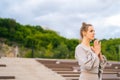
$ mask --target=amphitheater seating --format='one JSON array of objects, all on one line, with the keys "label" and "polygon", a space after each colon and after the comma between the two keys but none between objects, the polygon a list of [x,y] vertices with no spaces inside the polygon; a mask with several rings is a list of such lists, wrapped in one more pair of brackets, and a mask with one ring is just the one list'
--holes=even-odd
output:
[{"label": "amphitheater seating", "polygon": [[[9,75],[1,76],[0,74],[0,80],[9,80],[13,79],[11,80],[15,79],[15,76],[7,76]],[[0,64],[0,67],[5,67],[6,68],[7,67],[6,64]]]},{"label": "amphitheater seating", "polygon": [[[43,64],[47,67],[54,71],[62,76],[66,78],[66,80],[78,80],[80,72],[79,66],[77,62],[78,61],[72,60],[63,60],[51,59],[53,60],[49,59],[38,59],[37,61]],[[103,75],[103,80],[120,80],[120,63],[109,62],[105,68]]]},{"label": "amphitheater seating", "polygon": [[[76,60],[67,60],[53,59],[35,59],[40,63],[41,63],[45,66],[52,70],[58,74],[62,76],[67,80],[78,80],[80,73],[79,65],[78,64]],[[120,62],[108,62],[107,65],[104,70],[103,75],[103,79],[101,80],[120,80]],[[0,80],[15,80],[16,78],[17,77],[13,75],[9,76],[11,75],[0,75]],[[3,69],[8,67],[9,66],[3,63],[0,63],[0,67],[2,71]]]}]

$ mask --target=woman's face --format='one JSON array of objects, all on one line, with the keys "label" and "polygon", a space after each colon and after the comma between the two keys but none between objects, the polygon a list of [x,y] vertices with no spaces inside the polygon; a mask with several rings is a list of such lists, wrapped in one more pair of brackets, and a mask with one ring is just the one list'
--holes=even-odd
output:
[{"label": "woman's face", "polygon": [[95,32],[94,28],[91,26],[89,26],[87,32],[86,33],[86,37],[90,40],[94,40]]}]

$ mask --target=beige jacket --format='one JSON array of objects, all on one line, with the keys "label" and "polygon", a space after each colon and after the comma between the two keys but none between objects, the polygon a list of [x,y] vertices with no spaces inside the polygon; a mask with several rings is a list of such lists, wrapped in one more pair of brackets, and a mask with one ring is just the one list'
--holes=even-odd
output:
[{"label": "beige jacket", "polygon": [[81,73],[83,71],[93,73],[100,73],[98,72],[102,73],[103,72],[103,68],[104,68],[107,61],[105,57],[106,56],[103,56],[104,60],[102,61],[100,61],[98,57],[91,49],[92,48],[89,48],[82,44],[80,44],[76,47],[75,52],[75,58],[77,59],[78,63],[80,66]]}]

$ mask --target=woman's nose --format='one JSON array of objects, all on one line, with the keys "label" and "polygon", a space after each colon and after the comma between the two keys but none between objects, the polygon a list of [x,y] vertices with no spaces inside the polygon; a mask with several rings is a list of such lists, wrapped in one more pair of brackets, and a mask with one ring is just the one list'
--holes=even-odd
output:
[{"label": "woman's nose", "polygon": [[95,32],[92,33],[95,35]]}]

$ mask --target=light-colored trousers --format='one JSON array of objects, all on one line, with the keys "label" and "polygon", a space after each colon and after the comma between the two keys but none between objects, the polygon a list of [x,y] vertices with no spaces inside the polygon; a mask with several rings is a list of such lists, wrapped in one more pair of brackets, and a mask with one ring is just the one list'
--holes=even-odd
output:
[{"label": "light-colored trousers", "polygon": [[81,72],[80,75],[79,80],[103,80],[99,78],[97,73],[91,73],[85,72]]}]

